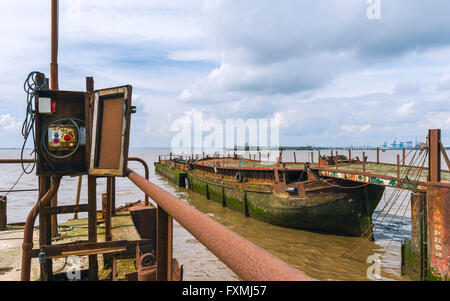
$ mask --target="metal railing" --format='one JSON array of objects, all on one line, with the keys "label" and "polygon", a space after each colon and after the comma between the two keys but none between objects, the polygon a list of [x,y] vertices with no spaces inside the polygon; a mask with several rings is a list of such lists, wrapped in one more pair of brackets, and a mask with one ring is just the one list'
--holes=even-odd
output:
[{"label": "metal railing", "polygon": [[171,194],[129,169],[128,177],[133,183],[150,197],[158,206],[157,233],[157,280],[171,280],[171,255],[172,249],[171,234],[172,218],[174,219],[197,239],[243,280],[252,281],[310,281],[315,280],[247,240],[241,236],[192,207],[186,204]]}]

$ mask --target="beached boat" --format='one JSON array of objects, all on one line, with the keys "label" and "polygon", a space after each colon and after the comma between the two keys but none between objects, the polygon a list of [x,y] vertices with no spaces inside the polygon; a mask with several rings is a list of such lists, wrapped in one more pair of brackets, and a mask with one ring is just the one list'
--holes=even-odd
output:
[{"label": "beached boat", "polygon": [[[198,160],[184,160],[172,157],[155,162],[155,170],[181,187],[183,186],[203,195],[209,199],[220,203],[225,206],[243,213],[248,217],[252,217],[272,224],[285,227],[352,236],[366,236],[372,229],[372,221],[371,217],[381,198],[385,188],[378,185],[357,183],[352,181],[335,179],[318,176],[317,164],[301,163],[264,162],[257,160],[244,159],[236,156],[225,158],[206,158]],[[321,164],[333,164],[334,157],[321,157]],[[345,161],[346,157],[340,156],[339,160]]]}]

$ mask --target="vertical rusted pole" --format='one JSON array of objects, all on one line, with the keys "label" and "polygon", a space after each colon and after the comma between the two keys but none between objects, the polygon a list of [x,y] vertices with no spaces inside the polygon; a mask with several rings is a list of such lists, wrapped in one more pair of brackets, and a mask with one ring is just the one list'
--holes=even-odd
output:
[{"label": "vertical rusted pole", "polygon": [[350,165],[352,162],[352,156],[351,149],[349,149],[349,161]]},{"label": "vertical rusted pole", "polygon": [[[88,176],[88,240],[91,242],[97,242],[97,229],[96,196],[96,176]],[[98,279],[98,268],[97,255],[89,255],[89,280],[94,281]]]},{"label": "vertical rusted pole", "polygon": [[400,156],[401,155],[397,154],[397,179],[400,180]]},{"label": "vertical rusted pole", "polygon": [[[39,214],[39,246],[47,245],[51,245],[52,238],[51,235],[51,218],[49,215],[45,215]],[[51,280],[53,275],[52,268],[52,259],[47,259],[45,263],[41,268],[41,272],[40,277],[41,280]],[[38,197],[40,201],[50,188],[50,184],[51,178],[49,177],[39,176],[39,195]]]},{"label": "vertical rusted pole", "polygon": [[[55,214],[51,215],[51,234],[52,238],[58,237],[58,225],[57,216],[58,215]],[[58,194],[56,193],[54,198],[52,199],[51,203],[51,207],[57,207],[58,202],[57,198]]]},{"label": "vertical rusted pole", "polygon": [[363,171],[365,174],[366,170],[366,159],[365,152],[363,152]]},{"label": "vertical rusted pole", "polygon": [[322,152],[318,151],[318,167],[320,171],[321,163],[321,153]]},{"label": "vertical rusted pole", "polygon": [[[52,0],[51,3],[51,62],[50,66],[51,70],[50,79],[50,88],[53,90],[59,90],[58,69],[58,49],[59,15],[59,0]],[[57,223],[57,215],[53,215],[50,217],[51,223],[51,236],[55,238],[58,234]],[[54,198],[51,202],[51,207],[57,207],[57,193]]]},{"label": "vertical rusted pole", "polygon": [[58,0],[52,0],[51,3],[51,65],[50,88],[53,90],[59,90],[58,75],[58,41],[59,5]]},{"label": "vertical rusted pole", "polygon": [[111,217],[111,205],[110,198],[109,194],[102,194],[102,205],[103,203],[105,204],[104,213],[105,234],[105,241],[110,241],[112,240]]},{"label": "vertical rusted pole", "polygon": [[436,129],[432,130],[429,130],[429,182],[441,182],[441,156],[440,149],[441,133],[441,129]]},{"label": "vertical rusted pole", "polygon": [[294,152],[294,163],[297,163],[295,150]]},{"label": "vertical rusted pole", "polygon": [[111,241],[112,239],[112,224],[111,220],[112,214],[112,181],[113,177],[107,177],[107,186],[106,199],[105,206],[106,204],[105,213],[105,241]]},{"label": "vertical rusted pole", "polygon": [[[111,216],[115,216],[116,212],[116,177],[111,177],[111,193],[110,191],[111,199]],[[146,205],[148,205],[148,197],[146,194],[145,202],[146,200]]]},{"label": "vertical rusted pole", "polygon": [[402,159],[403,164],[401,165],[405,166],[406,164],[406,150],[403,148],[402,152],[403,160]]},{"label": "vertical rusted pole", "polygon": [[261,152],[259,152],[259,162],[261,162]]},{"label": "vertical rusted pole", "polygon": [[377,164],[381,163],[380,162],[380,149],[381,148],[377,147]]},{"label": "vertical rusted pole", "polygon": [[311,152],[311,163],[314,163],[314,152]]},{"label": "vertical rusted pole", "polygon": [[[82,176],[79,176],[78,179],[77,190],[76,194],[75,205],[79,205],[81,189],[82,185]],[[78,219],[78,212],[75,212],[74,215],[74,219]]]},{"label": "vertical rusted pole", "polygon": [[7,220],[7,197],[5,196],[0,196],[0,231],[4,231],[6,230]]},{"label": "vertical rusted pole", "polygon": [[156,253],[157,269],[157,281],[166,281],[171,280],[171,276],[172,248],[172,218],[164,211],[165,210],[158,205],[157,212],[157,244],[156,242],[157,249]]}]

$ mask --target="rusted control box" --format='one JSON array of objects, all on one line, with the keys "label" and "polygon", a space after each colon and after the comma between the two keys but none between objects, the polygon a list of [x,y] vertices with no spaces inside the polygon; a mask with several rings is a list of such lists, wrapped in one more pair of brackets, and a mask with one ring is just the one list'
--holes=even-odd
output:
[{"label": "rusted control box", "polygon": [[[89,96],[86,92],[69,91],[37,90],[35,96],[35,107],[38,108],[35,115],[35,148],[38,160],[37,167],[37,175],[79,175],[86,174],[88,170],[88,155],[89,149],[86,144],[86,139],[89,132],[86,128],[89,127],[87,120],[89,120]],[[83,134],[85,137],[84,143],[81,138]]]},{"label": "rusted control box", "polygon": [[35,115],[35,148],[38,158],[37,175],[69,175],[73,176],[88,174],[98,176],[126,176],[130,127],[132,86],[124,86],[109,89],[98,90],[94,93],[70,91],[38,90],[35,95],[35,105],[37,109]]}]

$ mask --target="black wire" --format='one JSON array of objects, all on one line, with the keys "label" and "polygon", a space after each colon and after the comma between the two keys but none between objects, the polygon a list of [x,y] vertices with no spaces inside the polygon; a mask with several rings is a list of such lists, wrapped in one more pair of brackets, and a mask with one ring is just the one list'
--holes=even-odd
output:
[{"label": "black wire", "polygon": [[42,73],[36,71],[32,71],[27,77],[24,83],[24,90],[27,95],[26,114],[25,119],[22,126],[22,134],[24,138],[24,142],[22,146],[21,153],[21,165],[23,170],[25,174],[31,174],[36,166],[36,163],[32,164],[31,170],[27,170],[27,169],[24,165],[24,152],[30,133],[32,134],[34,145],[33,149],[30,155],[34,155],[35,163],[37,159],[35,148],[36,145],[34,129],[35,119],[35,111],[33,106],[35,95],[35,91],[41,89],[48,89],[47,82],[45,79],[45,74],[43,77],[44,80],[40,84],[37,80],[38,75]]}]

